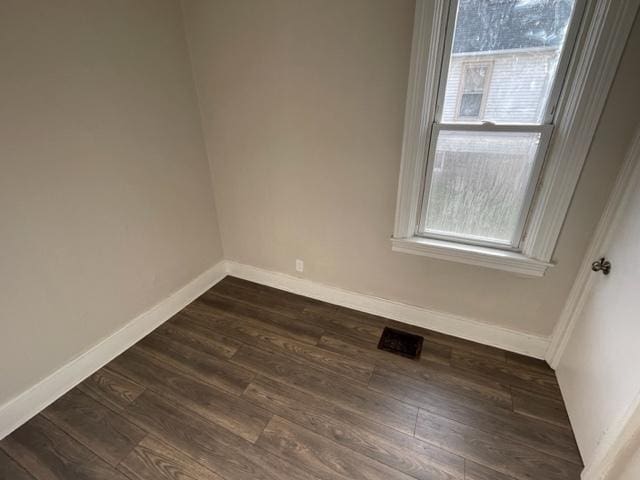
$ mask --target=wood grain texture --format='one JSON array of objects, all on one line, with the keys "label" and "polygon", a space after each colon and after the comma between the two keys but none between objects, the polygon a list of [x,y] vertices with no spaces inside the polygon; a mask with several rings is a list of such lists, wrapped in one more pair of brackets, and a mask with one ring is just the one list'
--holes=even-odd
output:
[{"label": "wood grain texture", "polygon": [[316,478],[286,461],[250,443],[209,421],[182,408],[176,408],[176,403],[166,399],[148,390],[124,410],[124,415],[166,443],[174,446],[227,480],[276,480],[284,478],[295,480],[314,480]]},{"label": "wood grain texture", "polygon": [[418,383],[425,384],[434,389],[445,389],[452,392],[470,396],[489,403],[505,407],[511,407],[512,403],[511,394],[509,387],[482,376],[476,375],[470,372],[427,360],[422,358],[418,361],[406,358],[366,346],[351,339],[339,338],[328,335],[324,335],[320,340],[319,345],[325,348],[371,362],[378,366],[390,371],[396,371],[403,375],[409,376],[415,379]]},{"label": "wood grain texture", "polygon": [[[271,311],[279,314],[297,318],[304,312],[306,305],[304,301],[291,301],[285,292],[272,293],[271,291],[260,290],[253,288],[246,288],[240,287],[232,282],[225,282],[215,286],[215,294],[219,296],[223,296],[238,302],[242,302],[254,306],[259,305],[262,309]],[[209,294],[205,293],[204,298],[207,299]]]},{"label": "wood grain texture", "polygon": [[331,401],[343,407],[370,417],[381,423],[409,434],[413,433],[417,412],[417,408],[380,394],[335,375],[328,375],[308,362],[292,361],[290,358],[252,348],[244,345],[230,361],[268,377],[279,380]]},{"label": "wood grain texture", "polygon": [[[280,416],[321,435],[346,448],[360,453],[385,464],[420,480],[445,480],[462,479],[464,475],[464,462],[463,458],[375,422],[365,416],[359,415],[310,394],[264,377],[258,377],[247,389],[243,396]],[[346,454],[350,455],[349,450],[345,450]]]},{"label": "wood grain texture", "polygon": [[540,373],[548,376],[555,377],[555,374],[553,370],[546,362],[546,361],[511,352],[506,352],[506,363],[514,366],[528,370],[534,370]]},{"label": "wood grain texture", "polygon": [[201,311],[204,309],[210,315],[218,315],[223,318],[239,321],[251,319],[258,320],[269,327],[267,328],[280,335],[286,336],[310,344],[316,344],[324,330],[319,326],[304,320],[301,313],[289,314],[272,310],[231,298],[215,294],[213,289],[191,305]]},{"label": "wood grain texture", "polygon": [[[204,334],[192,328],[183,326],[182,317],[179,313],[178,315],[155,330],[155,333],[159,334],[171,340],[180,342],[204,353],[225,358],[230,358],[236,352],[239,345],[238,342],[218,334],[212,328]],[[186,322],[189,316],[184,316]]]},{"label": "wood grain texture", "polygon": [[484,466],[476,463],[470,460],[465,460],[465,480],[515,480],[514,477],[506,475]]},{"label": "wood grain texture", "polygon": [[456,337],[442,333],[407,324],[377,316],[375,316],[361,312],[356,312],[359,318],[364,320],[377,322],[382,326],[388,326],[426,337],[426,343],[443,346],[458,350],[465,351],[497,360],[505,361],[508,352],[501,349],[487,345],[480,344],[472,341]]},{"label": "wood grain texture", "polygon": [[321,479],[332,480],[411,480],[412,478],[383,464],[358,453],[345,451],[337,444],[320,435],[311,432],[279,417],[274,417],[270,422],[260,437],[257,444],[267,450],[309,471]]},{"label": "wood grain texture", "polygon": [[34,478],[21,467],[10,457],[0,448],[0,480],[34,480]]},{"label": "wood grain texture", "polygon": [[44,410],[41,414],[59,427],[111,465],[115,466],[146,436],[145,432],[116,413],[77,389],[73,389]]},{"label": "wood grain texture", "polygon": [[288,300],[302,306],[304,308],[319,308],[325,310],[332,310],[338,308],[343,308],[330,303],[325,302],[321,300],[303,296],[290,292],[241,278],[232,276],[229,276],[224,279],[225,283],[226,283],[253,291],[277,295],[279,298]]},{"label": "wood grain texture", "polygon": [[132,480],[225,480],[221,476],[199,464],[193,459],[174,447],[151,436],[147,436],[120,464],[117,469]]},{"label": "wood grain texture", "polygon": [[211,355],[206,354],[179,342],[173,341],[159,335],[152,333],[136,344],[135,348],[140,348],[164,361],[174,367],[228,392],[238,395],[242,393],[253,377],[250,371]]},{"label": "wood grain texture", "polygon": [[268,351],[278,353],[296,360],[304,360],[315,366],[336,374],[351,378],[356,381],[367,384],[373,370],[373,364],[357,358],[347,356],[290,339],[271,332],[258,321],[248,320],[241,323],[236,322],[220,328],[225,334],[247,345],[253,346]]},{"label": "wood grain texture", "polygon": [[127,479],[81,444],[73,439],[63,431],[40,415],[38,415],[0,442],[0,447],[22,467],[38,480],[127,480]]},{"label": "wood grain texture", "polygon": [[[554,374],[544,362],[449,336],[238,279],[228,277],[0,443],[0,479],[25,480],[74,479],[157,480],[315,480],[322,479],[457,480],[578,480],[582,465]],[[378,337],[386,325],[424,336],[423,356],[418,362],[377,350]]]},{"label": "wood grain texture", "polygon": [[498,361],[468,352],[454,351],[452,355],[451,365],[469,371],[504,384],[518,387],[524,389],[528,389],[538,393],[544,393],[552,398],[562,401],[559,386],[555,377],[541,372],[537,369],[525,368],[519,367],[511,363]]},{"label": "wood grain texture", "polygon": [[248,402],[202,381],[195,377],[190,376],[142,350],[132,348],[111,363],[111,367],[126,376],[144,384],[147,388],[163,394],[165,398],[172,398],[176,403],[229,430],[239,436],[251,442],[255,441],[272,416],[267,411]]},{"label": "wood grain texture", "polygon": [[[382,317],[351,309],[342,307],[336,307],[336,312],[335,316],[342,322],[348,320],[357,324],[365,324],[373,327],[382,328],[386,326],[406,331],[415,334],[423,336],[428,340],[423,347],[431,345],[435,347],[444,347],[450,350],[453,348],[459,349],[499,360],[505,360],[507,352],[498,348],[480,344],[474,342],[418,327]],[[363,337],[356,336],[355,338],[362,339]]]},{"label": "wood grain texture", "polygon": [[557,456],[580,465],[581,461],[573,435],[567,429],[521,416],[508,409],[487,405],[472,398],[449,394],[443,395],[441,391],[430,389],[396,373],[376,369],[370,383],[370,388],[421,408],[433,414],[465,424],[488,433],[495,433],[496,438],[502,438],[505,444],[514,441],[525,443],[532,449],[536,449],[551,456]]},{"label": "wood grain texture", "polygon": [[351,338],[366,342],[373,347],[377,345],[383,330],[383,326],[373,325],[363,321],[343,314],[338,310],[328,313],[309,310],[305,310],[302,317],[307,321],[321,326],[325,331],[335,335],[347,338]]},{"label": "wood grain texture", "polygon": [[329,314],[336,312],[343,314],[355,311],[320,300],[299,295],[294,293],[231,276],[225,278],[225,283],[245,289],[251,292],[259,292],[261,296],[259,304],[281,305],[286,308],[289,307],[297,311],[311,311]]},{"label": "wood grain texture", "polygon": [[528,480],[534,478],[549,480],[567,480],[580,478],[581,466],[556,457],[546,455],[522,443],[510,442],[501,442],[499,436],[420,410],[415,435],[419,438],[435,443],[444,448],[506,475],[510,475],[519,480]]},{"label": "wood grain texture", "polygon": [[452,348],[437,344],[423,344],[421,355],[419,360],[408,359],[404,357],[395,355],[377,349],[377,342],[374,346],[368,341],[351,337],[341,337],[331,333],[326,333],[320,338],[318,346],[326,350],[332,351],[355,358],[362,359],[366,359],[368,362],[397,365],[402,369],[415,368],[420,369],[430,363],[437,363],[449,366]]},{"label": "wood grain texture", "polygon": [[569,429],[571,428],[568,416],[563,402],[562,401],[515,387],[512,387],[513,407],[515,412],[529,417],[547,422]]},{"label": "wood grain texture", "polygon": [[144,387],[128,379],[105,366],[77,386],[78,389],[108,407],[117,410],[123,408],[134,400],[144,391]]}]

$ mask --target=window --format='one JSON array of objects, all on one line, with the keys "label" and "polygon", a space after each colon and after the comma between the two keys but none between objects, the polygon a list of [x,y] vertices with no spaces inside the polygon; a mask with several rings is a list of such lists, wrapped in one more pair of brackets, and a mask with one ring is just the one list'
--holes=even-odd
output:
[{"label": "window", "polygon": [[452,3],[439,91],[439,100],[430,140],[430,149],[425,178],[424,197],[416,234],[420,236],[514,250],[519,249],[533,195],[553,127],[553,111],[558,97],[551,92],[559,92],[565,69],[559,69],[561,59],[570,53],[571,45],[567,45],[567,35],[577,0],[460,0]]},{"label": "window", "polygon": [[490,63],[467,63],[462,66],[462,72],[459,90],[459,97],[457,109],[457,118],[471,120],[481,118],[487,94],[487,88],[489,84],[490,67]]},{"label": "window", "polygon": [[543,275],[548,267],[600,114],[638,7],[611,0],[417,0],[397,207],[392,244],[394,250],[538,276]]}]

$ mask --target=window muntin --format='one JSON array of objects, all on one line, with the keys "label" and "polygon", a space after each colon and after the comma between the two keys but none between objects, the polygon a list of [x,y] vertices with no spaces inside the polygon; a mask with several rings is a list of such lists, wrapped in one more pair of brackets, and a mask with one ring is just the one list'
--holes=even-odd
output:
[{"label": "window muntin", "polygon": [[[417,228],[417,235],[518,250],[552,129],[552,114],[564,73],[560,65],[566,65],[567,52],[571,50],[565,43],[577,0],[452,0],[435,120],[430,141],[422,208]],[[471,65],[491,65],[486,69],[468,70]],[[462,97],[466,93],[477,97],[468,97],[463,109]],[[482,208],[494,208],[493,212],[483,212]]]}]

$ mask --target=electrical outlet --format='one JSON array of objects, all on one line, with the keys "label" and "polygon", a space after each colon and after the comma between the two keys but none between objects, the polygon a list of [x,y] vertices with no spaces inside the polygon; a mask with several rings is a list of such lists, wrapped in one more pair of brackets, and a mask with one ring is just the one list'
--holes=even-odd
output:
[{"label": "electrical outlet", "polygon": [[296,259],[295,266],[297,272],[303,272],[304,270],[304,264],[303,260],[299,259]]}]

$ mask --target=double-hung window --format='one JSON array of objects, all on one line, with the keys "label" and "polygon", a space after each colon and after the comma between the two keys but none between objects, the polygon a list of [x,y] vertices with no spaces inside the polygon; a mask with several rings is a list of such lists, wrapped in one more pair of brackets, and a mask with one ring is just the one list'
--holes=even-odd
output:
[{"label": "double-hung window", "polygon": [[[615,69],[619,58],[596,57],[597,43],[611,18],[593,12],[597,2],[586,0],[418,0],[416,23],[413,48],[412,67],[406,116],[401,174],[393,242],[393,250],[424,255],[539,276],[551,265],[551,256],[588,147],[582,147],[580,135],[593,135],[593,122],[584,119],[600,112],[589,108],[590,94],[584,80],[598,78],[597,65]],[[576,158],[548,158],[552,148],[567,149]],[[434,17],[431,25],[417,17],[427,11]],[[624,39],[616,39],[616,32],[608,32],[609,37],[622,45]],[[560,120],[564,121],[560,134],[555,136]],[[589,131],[580,128],[580,122],[589,123]],[[607,89],[614,75],[607,73],[608,78]],[[543,181],[547,190],[539,194]],[[587,25],[581,30],[581,22],[586,18]]]},{"label": "double-hung window", "polygon": [[553,115],[574,39],[568,35],[572,21],[576,20],[577,0],[459,0],[451,2],[438,94],[438,101],[431,134],[423,199],[417,234],[426,237],[513,250],[519,249],[529,210],[553,129]]}]

